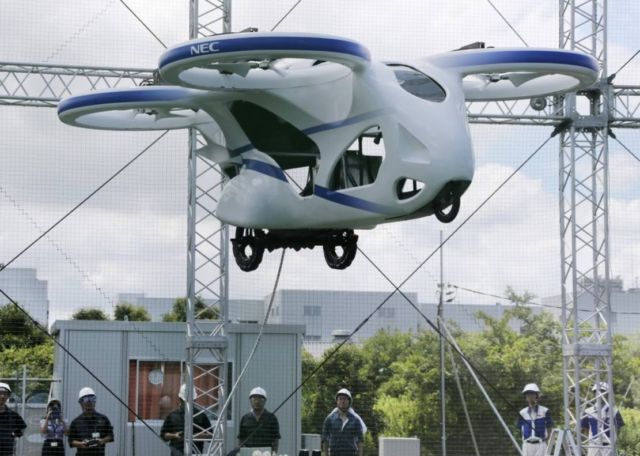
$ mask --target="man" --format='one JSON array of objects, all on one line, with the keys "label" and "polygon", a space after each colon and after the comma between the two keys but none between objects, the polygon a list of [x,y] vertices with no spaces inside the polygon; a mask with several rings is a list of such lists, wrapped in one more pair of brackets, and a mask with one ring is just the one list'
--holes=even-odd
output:
[{"label": "man", "polygon": [[351,407],[352,401],[352,396],[349,390],[343,388],[338,391],[335,397],[337,407],[327,417],[324,422],[322,432],[322,452],[323,456],[363,456],[364,452],[363,440],[363,436],[366,431],[364,423]]},{"label": "man", "polygon": [[[610,446],[610,410],[606,399],[609,389],[608,383],[604,382],[598,382],[591,388],[596,396],[601,396],[599,401],[597,401],[595,406],[585,409],[585,415],[581,420],[581,427],[583,434],[588,435],[589,440],[588,445],[588,456],[609,456],[612,454]],[[616,432],[625,424],[619,412],[615,409],[614,418]]]},{"label": "man", "polygon": [[267,399],[267,393],[262,387],[255,387],[250,391],[249,398],[252,410],[241,418],[237,440],[237,448],[245,447],[254,448],[264,448],[269,447],[272,451],[277,453],[281,436],[279,430],[279,423],[275,415],[266,410],[265,406]]},{"label": "man", "polygon": [[71,422],[69,429],[68,440],[70,447],[77,449],[77,456],[105,456],[105,445],[114,440],[113,428],[109,420],[105,415],[101,414],[96,411],[96,395],[92,388],[88,387],[84,387],[79,391],[78,400],[83,412]]},{"label": "man", "polygon": [[8,408],[6,404],[11,394],[11,390],[8,384],[4,383],[0,383],[0,456],[12,456],[14,453],[14,442],[15,438],[22,437],[26,424],[20,415],[16,412]]},{"label": "man", "polygon": [[[169,441],[171,456],[182,456],[184,452],[185,409],[186,395],[186,386],[184,383],[180,388],[178,396],[180,402],[179,407],[170,412],[164,421],[161,430],[161,436],[165,441]],[[194,409],[193,424],[193,436],[202,437],[211,436],[208,431],[211,427],[211,422],[205,414]],[[198,448],[199,453],[203,453],[204,441],[193,441],[194,445]],[[193,395],[195,398],[195,390]]]},{"label": "man", "polygon": [[525,386],[522,392],[528,405],[520,411],[517,426],[521,429],[523,440],[523,452],[524,456],[542,456],[546,454],[547,444],[553,424],[549,409],[538,404],[541,392],[536,383],[530,383]]}]

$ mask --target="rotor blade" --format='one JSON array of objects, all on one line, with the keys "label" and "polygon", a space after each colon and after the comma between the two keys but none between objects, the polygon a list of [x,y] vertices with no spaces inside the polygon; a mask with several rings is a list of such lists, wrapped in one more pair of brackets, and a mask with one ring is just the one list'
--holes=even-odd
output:
[{"label": "rotor blade", "polygon": [[242,77],[246,77],[250,70],[254,69],[259,67],[258,63],[254,62],[230,62],[228,63],[212,63],[207,65],[203,65],[202,68],[214,69],[224,74],[236,74]]},{"label": "rotor blade", "polygon": [[535,79],[548,75],[545,73],[541,73],[537,72],[535,73],[507,73],[506,75],[508,79],[512,82],[515,87],[519,87],[524,84]]}]

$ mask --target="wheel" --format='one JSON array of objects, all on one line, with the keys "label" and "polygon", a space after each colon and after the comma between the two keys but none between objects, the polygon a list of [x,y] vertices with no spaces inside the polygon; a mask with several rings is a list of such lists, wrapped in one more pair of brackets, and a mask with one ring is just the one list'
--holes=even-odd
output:
[{"label": "wheel", "polygon": [[258,268],[262,260],[264,252],[264,246],[259,238],[264,236],[263,230],[256,230],[237,227],[235,239],[232,239],[232,249],[235,260],[240,269],[246,272],[252,271]]},{"label": "wheel", "polygon": [[329,267],[333,269],[344,269],[351,265],[357,253],[357,236],[350,229],[337,234],[332,241],[323,245],[323,250],[325,259]]},{"label": "wheel", "polygon": [[443,207],[434,207],[434,213],[436,217],[440,222],[445,223],[450,223],[455,219],[458,214],[460,207],[460,198],[456,198],[449,207],[450,208],[448,212],[445,212],[446,207],[442,208]]}]

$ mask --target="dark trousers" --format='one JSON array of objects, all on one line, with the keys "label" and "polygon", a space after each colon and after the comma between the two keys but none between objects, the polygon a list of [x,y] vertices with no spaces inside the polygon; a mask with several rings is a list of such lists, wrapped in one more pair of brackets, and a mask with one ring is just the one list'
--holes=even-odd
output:
[{"label": "dark trousers", "polygon": [[41,456],[65,456],[65,451],[64,444],[63,440],[53,439],[48,439],[44,442],[42,450]]}]

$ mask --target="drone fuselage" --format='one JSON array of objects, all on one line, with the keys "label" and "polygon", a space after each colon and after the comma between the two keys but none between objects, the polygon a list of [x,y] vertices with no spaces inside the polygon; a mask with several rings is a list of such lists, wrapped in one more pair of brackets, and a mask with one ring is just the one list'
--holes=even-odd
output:
[{"label": "drone fuselage", "polygon": [[[474,170],[474,160],[460,79],[424,62],[373,63],[362,71],[354,72],[339,64],[328,62],[301,68],[283,69],[265,74],[257,71],[256,81],[233,74],[220,77],[220,84],[237,95],[228,100],[200,101],[201,108],[217,120],[225,134],[228,158],[216,157],[223,169],[239,169],[225,186],[216,213],[220,219],[235,226],[276,229],[334,228],[371,228],[380,223],[403,220],[433,213],[429,207],[448,182],[471,182]],[[445,93],[435,101],[423,99],[402,88],[394,71],[394,70],[423,72]],[[381,137],[377,140],[384,145],[383,151],[361,156],[347,151],[365,134]],[[303,191],[287,175],[286,163],[297,161],[310,166],[311,178]],[[290,127],[279,132],[276,127],[263,132],[251,132],[253,125],[269,114]],[[295,139],[265,137],[290,134],[294,130]],[[304,150],[295,150],[294,141],[303,142]],[[358,175],[370,173],[372,166],[375,174],[359,180]],[[352,173],[351,178],[336,178],[342,172]],[[246,112],[240,112],[239,105],[244,105]]]},{"label": "drone fuselage", "polygon": [[434,215],[440,222],[451,223],[459,212],[461,197],[473,179],[475,163],[464,102],[527,99],[584,89],[597,80],[599,69],[597,60],[580,52],[554,49],[467,49],[430,56],[418,60],[386,62],[372,60],[368,49],[353,40],[321,34],[286,33],[242,33],[202,38],[171,47],[160,57],[158,73],[168,84],[98,91],[65,99],[58,105],[58,115],[67,124],[91,128],[121,130],[152,130],[196,128],[207,143],[195,152],[203,159],[219,165],[226,178],[214,212],[221,221],[237,227],[232,243],[237,264],[246,272],[258,268],[265,250],[322,246],[327,264],[336,270],[348,267],[356,256],[358,236],[353,229],[370,229],[380,224]]}]

